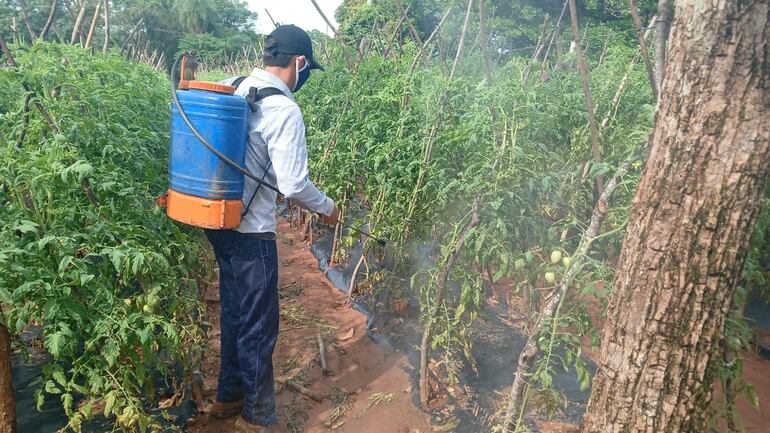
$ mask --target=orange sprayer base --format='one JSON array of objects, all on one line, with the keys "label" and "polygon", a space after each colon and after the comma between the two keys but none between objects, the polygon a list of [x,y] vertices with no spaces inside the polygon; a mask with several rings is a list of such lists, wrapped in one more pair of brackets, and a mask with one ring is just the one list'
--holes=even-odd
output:
[{"label": "orange sprayer base", "polygon": [[208,199],[181,193],[169,189],[165,198],[165,203],[168,217],[183,223],[203,228],[214,229],[231,229],[236,228],[240,225],[241,219],[242,204],[241,200]]}]

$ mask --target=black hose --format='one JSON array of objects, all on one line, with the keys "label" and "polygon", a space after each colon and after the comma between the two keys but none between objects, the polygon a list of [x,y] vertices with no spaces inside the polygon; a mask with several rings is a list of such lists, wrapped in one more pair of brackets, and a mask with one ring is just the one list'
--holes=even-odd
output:
[{"label": "black hose", "polygon": [[175,62],[172,68],[171,77],[172,95],[172,99],[178,110],[180,115],[187,126],[206,148],[227,164],[239,172],[267,188],[277,193],[281,194],[278,188],[270,184],[265,182],[260,178],[229,158],[211,145],[200,133],[194,126],[182,107],[177,94],[176,73],[180,61],[184,55],[183,53]]}]

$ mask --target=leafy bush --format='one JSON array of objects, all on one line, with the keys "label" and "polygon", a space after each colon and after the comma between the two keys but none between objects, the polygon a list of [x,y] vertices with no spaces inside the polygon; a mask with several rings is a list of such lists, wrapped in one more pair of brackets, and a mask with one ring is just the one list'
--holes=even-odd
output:
[{"label": "leafy bush", "polygon": [[[169,111],[167,80],[150,67],[129,62],[117,56],[94,54],[71,46],[40,44],[14,51],[19,70],[0,70],[0,89],[5,111],[0,118],[3,135],[0,151],[0,177],[4,182],[0,198],[0,299],[6,324],[14,334],[32,325],[41,326],[45,350],[50,354],[37,396],[39,406],[47,397],[60,399],[76,431],[83,420],[95,415],[93,408],[98,400],[106,401],[102,414],[114,417],[120,426],[144,431],[155,423],[145,410],[147,401],[152,402],[158,373],[169,378],[173,368],[184,372],[178,387],[190,377],[201,343],[197,280],[210,263],[200,235],[184,229],[167,219],[153,202],[166,188]],[[52,121],[50,125],[35,107],[39,102]],[[28,110],[24,108],[25,95],[32,95]],[[31,91],[26,93],[21,83],[26,83]],[[23,121],[28,111],[29,126]]]}]

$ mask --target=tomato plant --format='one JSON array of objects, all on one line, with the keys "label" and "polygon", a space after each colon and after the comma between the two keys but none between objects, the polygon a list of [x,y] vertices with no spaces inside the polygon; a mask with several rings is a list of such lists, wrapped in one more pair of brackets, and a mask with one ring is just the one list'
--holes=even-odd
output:
[{"label": "tomato plant", "polygon": [[124,60],[117,55],[94,54],[71,46],[40,43],[13,51],[19,68],[0,70],[0,88],[4,111],[0,117],[0,176],[3,180],[0,215],[0,297],[6,324],[14,334],[30,326],[41,326],[44,346],[50,357],[44,368],[36,398],[39,406],[47,397],[60,400],[75,431],[85,419],[96,415],[95,403],[104,402],[98,413],[115,418],[116,424],[131,431],[154,429],[158,424],[147,412],[158,378],[173,378],[176,365],[184,372],[176,384],[181,391],[201,351],[201,318],[197,287],[210,263],[201,235],[175,224],[155,210],[155,197],[165,191],[169,119],[167,79],[152,68]]}]

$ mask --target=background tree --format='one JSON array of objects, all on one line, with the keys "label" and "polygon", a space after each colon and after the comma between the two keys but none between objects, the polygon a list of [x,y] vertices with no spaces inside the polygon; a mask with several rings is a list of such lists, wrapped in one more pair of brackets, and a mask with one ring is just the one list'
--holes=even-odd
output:
[{"label": "background tree", "polygon": [[678,1],[656,127],[650,140],[651,151],[632,209],[603,334],[601,356],[583,432],[683,432],[706,431],[706,409],[710,402],[726,316],[742,274],[750,238],[770,176],[770,127],[763,114],[770,110],[770,1],[740,2],[719,2],[707,7],[697,0]]}]

